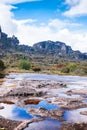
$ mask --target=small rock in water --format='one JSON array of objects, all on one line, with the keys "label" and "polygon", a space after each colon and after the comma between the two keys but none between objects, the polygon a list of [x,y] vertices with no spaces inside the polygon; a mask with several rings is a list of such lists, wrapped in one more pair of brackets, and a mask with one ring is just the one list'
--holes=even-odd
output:
[{"label": "small rock in water", "polygon": [[5,108],[4,107],[4,106],[0,106],[0,110]]}]

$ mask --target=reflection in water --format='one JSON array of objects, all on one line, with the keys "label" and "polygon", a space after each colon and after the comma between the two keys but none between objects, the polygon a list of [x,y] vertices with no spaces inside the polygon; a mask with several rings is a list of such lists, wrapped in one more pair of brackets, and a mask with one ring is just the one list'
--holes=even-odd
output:
[{"label": "reflection in water", "polygon": [[87,116],[80,114],[80,112],[85,111],[87,111],[87,108],[83,108],[81,109],[73,110],[65,111],[64,116],[63,115],[64,120],[65,120],[69,122],[75,122],[73,123],[78,122],[87,122]]},{"label": "reflection in water", "polygon": [[61,108],[57,105],[52,104],[45,102],[47,101],[42,101],[37,105],[31,105],[33,104],[29,105],[29,106],[37,108],[43,108],[47,110],[51,110]]},{"label": "reflection in water", "polygon": [[37,122],[36,122],[29,124],[29,126],[23,130],[59,130],[60,126],[60,122],[58,120],[50,119],[45,119],[45,120]]},{"label": "reflection in water", "polygon": [[83,102],[87,103],[87,99],[86,98]]},{"label": "reflection in water", "polygon": [[10,105],[2,103],[0,105],[5,107],[3,108],[5,109],[1,109],[0,112],[0,116],[2,116],[8,119],[17,120],[22,120],[29,119],[33,118],[33,116],[27,113],[25,109],[18,107],[15,105]]},{"label": "reflection in water", "polygon": [[30,79],[35,80],[49,80],[56,81],[69,82],[77,82],[75,83],[79,82],[84,83],[82,82],[87,83],[84,81],[87,81],[87,77],[82,77],[84,76],[80,77],[82,76],[65,76],[55,75],[45,74],[41,74],[27,73],[22,73],[24,74],[18,73],[11,73],[5,78],[16,80],[28,79],[26,78]]}]

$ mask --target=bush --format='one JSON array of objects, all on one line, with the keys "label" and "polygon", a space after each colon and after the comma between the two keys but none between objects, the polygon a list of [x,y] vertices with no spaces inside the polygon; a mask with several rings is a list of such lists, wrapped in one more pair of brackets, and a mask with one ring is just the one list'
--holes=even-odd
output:
[{"label": "bush", "polygon": [[37,72],[41,71],[41,68],[33,68],[33,71]]},{"label": "bush", "polygon": [[78,67],[77,65],[73,63],[74,64],[69,64],[68,66],[69,72],[71,72],[75,71]]},{"label": "bush", "polygon": [[30,69],[30,65],[29,61],[25,60],[21,60],[19,63],[19,68],[22,69],[29,70]]},{"label": "bush", "polygon": [[5,68],[4,62],[1,60],[0,61],[0,71],[3,71]]},{"label": "bush", "polygon": [[65,67],[63,67],[61,71],[63,73],[69,73],[70,72],[69,68]]},{"label": "bush", "polygon": [[6,76],[4,74],[0,73],[0,78],[4,78]]}]

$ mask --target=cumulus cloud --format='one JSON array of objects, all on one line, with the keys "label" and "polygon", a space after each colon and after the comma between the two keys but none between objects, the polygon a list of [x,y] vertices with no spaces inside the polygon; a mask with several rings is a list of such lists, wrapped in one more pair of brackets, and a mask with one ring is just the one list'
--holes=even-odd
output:
[{"label": "cumulus cloud", "polygon": [[[4,32],[6,32],[10,37],[11,35],[16,33],[18,28],[18,23],[20,22],[20,24],[25,23],[31,23],[37,20],[28,19],[24,20],[20,20],[19,22],[16,22],[15,18],[14,20],[14,14],[10,11],[14,8],[16,8],[16,7],[11,5],[11,4],[16,3],[18,3],[30,1],[36,1],[34,0],[13,0],[15,1],[11,0],[1,0],[0,3],[0,24]],[[10,4],[7,4],[8,3]]]},{"label": "cumulus cloud", "polygon": [[2,27],[4,32],[5,30],[7,34],[8,33],[10,35],[11,35],[13,31],[14,34],[17,30],[17,26],[14,22],[13,19],[14,21],[14,16],[12,12],[11,11],[11,10],[13,7],[14,6],[2,4],[0,1],[0,24]]},{"label": "cumulus cloud", "polygon": [[70,9],[63,14],[66,16],[70,16],[70,17],[74,16],[83,15],[87,15],[87,1],[85,0],[66,0],[66,5],[67,3],[70,7]]},{"label": "cumulus cloud", "polygon": [[[83,52],[86,52],[87,50],[87,33],[82,34],[77,32],[74,32],[70,31],[69,26],[75,27],[77,26],[81,26],[77,23],[72,23],[68,21],[64,21],[57,19],[52,19],[48,21],[48,24],[40,24],[39,26],[36,24],[37,20],[35,19],[17,20],[14,17],[14,15],[11,10],[14,8],[11,4],[10,4],[2,3],[0,0],[0,25],[2,26],[2,30],[8,34],[11,35],[15,34],[18,38],[19,39],[21,44],[25,44],[32,45],[37,42],[45,40],[62,41],[66,43],[68,45],[72,46],[73,49],[78,50],[78,49]],[[2,1],[7,2],[8,0],[4,0]],[[21,2],[26,1],[24,0],[20,0]],[[13,0],[16,2],[19,0]],[[11,0],[8,2],[11,3]]]},{"label": "cumulus cloud", "polygon": [[54,30],[51,26],[50,28],[50,23],[47,24],[49,25],[46,25],[42,26],[42,25],[38,27],[39,26],[31,25],[33,26],[24,24],[19,24],[18,29],[17,35],[19,38],[22,44],[30,45],[34,45],[32,44],[40,41],[48,40],[59,41],[65,42],[68,46],[69,45],[75,50],[79,50],[83,52],[86,52],[87,50],[87,33],[83,34],[77,33],[71,31],[67,28],[62,28],[55,31]]}]

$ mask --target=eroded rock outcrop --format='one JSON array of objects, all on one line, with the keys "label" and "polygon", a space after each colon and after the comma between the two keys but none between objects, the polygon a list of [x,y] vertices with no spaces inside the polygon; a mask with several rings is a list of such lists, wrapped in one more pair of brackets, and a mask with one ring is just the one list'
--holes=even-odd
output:
[{"label": "eroded rock outcrop", "polygon": [[62,120],[62,118],[64,111],[59,109],[55,110],[47,110],[43,108],[37,108],[39,109],[33,108],[29,108],[28,111],[30,113],[33,115],[38,115],[42,117],[46,117],[55,119]]}]

